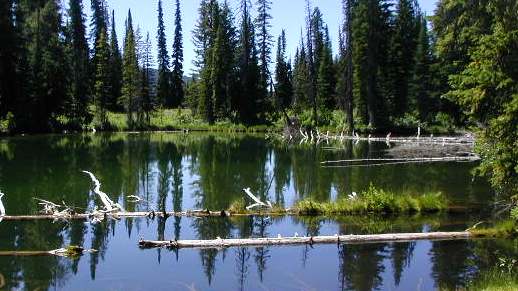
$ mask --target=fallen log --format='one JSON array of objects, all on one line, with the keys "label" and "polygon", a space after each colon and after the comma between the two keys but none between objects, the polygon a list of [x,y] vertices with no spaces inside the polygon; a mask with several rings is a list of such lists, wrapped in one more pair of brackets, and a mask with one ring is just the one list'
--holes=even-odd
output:
[{"label": "fallen log", "polygon": [[[298,210],[294,208],[288,208],[284,209],[277,209],[257,211],[234,212],[226,210],[217,211],[201,210],[192,210],[173,212],[157,212],[153,211],[147,212],[127,212],[73,213],[65,218],[61,215],[55,214],[23,215],[9,215],[1,217],[6,221],[20,221],[43,220],[87,220],[95,218],[102,220],[103,219],[140,218],[171,217],[238,217],[261,216],[301,216],[299,217],[325,216],[324,213],[313,214]],[[441,211],[447,213],[465,213],[480,210],[481,205],[461,206],[452,205]],[[330,215],[331,217],[342,216],[350,216],[365,215],[365,213],[356,213],[352,212],[347,214],[336,214]],[[413,213],[401,213],[401,215],[409,215]],[[381,215],[384,213],[378,213]]]},{"label": "fallen log", "polygon": [[167,241],[139,240],[139,247],[144,249],[164,247],[177,249],[182,248],[218,248],[241,247],[275,246],[290,245],[336,244],[374,243],[399,242],[403,242],[419,240],[464,240],[474,237],[468,230],[461,232],[440,232],[418,233],[401,233],[383,234],[361,235],[341,235],[329,236],[295,237],[259,238],[235,239],[225,239],[219,238],[212,240],[173,240]]},{"label": "fallen log", "polygon": [[92,253],[97,252],[97,250],[91,249],[84,249],[83,247],[75,246],[68,246],[65,248],[61,248],[53,250],[47,251],[0,251],[0,256],[48,256],[71,257],[77,257],[82,255],[86,253]]}]

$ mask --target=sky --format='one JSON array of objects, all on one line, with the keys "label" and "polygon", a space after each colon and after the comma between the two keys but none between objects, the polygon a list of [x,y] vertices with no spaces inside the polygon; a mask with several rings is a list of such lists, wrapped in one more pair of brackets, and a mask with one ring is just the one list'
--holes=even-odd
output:
[{"label": "sky", "polygon": [[[117,34],[121,47],[123,42],[125,20],[130,8],[134,25],[139,26],[144,37],[149,32],[151,41],[153,46],[152,51],[156,53],[156,46],[157,14],[158,0],[107,0],[110,10],[114,9]],[[273,0],[271,12],[273,18],[271,22],[272,26],[271,32],[274,40],[273,54],[276,50],[275,46],[277,38],[280,34],[282,29],[286,29],[287,43],[287,55],[293,57],[300,40],[301,30],[305,25],[305,0]],[[186,75],[190,75],[194,68],[192,63],[195,56],[192,35],[198,16],[198,10],[201,0],[181,0],[184,53],[184,70]],[[338,51],[338,31],[342,16],[341,0],[313,0],[311,5],[319,7],[323,14],[324,20],[329,27],[334,53]],[[174,0],[162,0],[168,51],[171,55],[174,30]],[[418,0],[423,11],[428,15],[432,15],[437,0]],[[90,22],[90,1],[86,0],[83,3],[88,24]],[[240,0],[227,0],[232,8],[237,8]]]}]

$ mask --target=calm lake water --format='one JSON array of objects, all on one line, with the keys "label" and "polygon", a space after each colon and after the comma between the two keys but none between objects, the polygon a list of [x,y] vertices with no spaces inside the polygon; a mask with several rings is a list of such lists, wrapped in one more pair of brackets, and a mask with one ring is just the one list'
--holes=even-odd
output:
[{"label": "calm lake water", "polygon": [[[82,221],[64,222],[37,221],[23,222],[0,221],[0,250],[50,250],[72,244],[100,250],[75,260],[52,257],[0,257],[0,290],[327,290],[434,290],[440,287],[453,289],[464,285],[467,280],[495,262],[495,253],[518,254],[517,241],[495,240],[391,243],[385,244],[305,246],[296,247],[240,248],[220,250],[140,250],[137,245],[139,239],[206,239],[238,237],[290,236],[295,233],[317,235],[376,233],[404,231],[463,230],[481,220],[490,218],[491,192],[486,182],[470,174],[477,163],[399,164],[372,167],[328,168],[320,166],[322,161],[355,158],[385,158],[390,145],[384,143],[348,142],[342,144],[290,145],[268,140],[263,136],[162,133],[147,134],[49,135],[5,138],[0,139],[0,188],[6,195],[3,200],[8,214],[31,214],[39,212],[36,197],[57,202],[63,201],[81,211],[90,210],[101,203],[91,191],[92,182],[81,170],[92,171],[102,183],[102,189],[129,211],[208,209],[214,210],[227,208],[231,202],[244,196],[242,189],[247,187],[263,198],[288,207],[300,199],[310,197],[321,201],[332,200],[367,189],[370,185],[398,192],[423,193],[429,191],[440,191],[456,204],[474,203],[485,205],[482,211],[468,214],[401,217],[344,217],[333,219],[285,217],[281,218],[187,218],[110,220],[94,224]],[[135,204],[128,201],[129,194],[142,197],[145,202]]]}]

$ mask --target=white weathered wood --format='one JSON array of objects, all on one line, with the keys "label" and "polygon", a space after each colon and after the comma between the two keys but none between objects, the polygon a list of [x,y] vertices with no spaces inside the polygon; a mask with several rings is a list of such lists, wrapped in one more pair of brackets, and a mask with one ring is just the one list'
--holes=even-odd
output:
[{"label": "white weathered wood", "polygon": [[111,212],[123,210],[122,206],[120,204],[116,203],[115,203],[110,199],[108,195],[100,190],[101,183],[100,182],[95,176],[94,174],[88,171],[81,171],[89,175],[92,181],[94,182],[95,186],[93,190],[100,198],[104,205],[104,209],[107,211]]},{"label": "white weathered wood", "polygon": [[253,209],[254,207],[261,206],[265,207],[272,208],[271,202],[267,201],[267,203],[262,202],[260,199],[251,192],[250,188],[244,188],[243,190],[255,203],[246,207],[247,210]]},{"label": "white weathered wood", "polygon": [[1,222],[3,218],[6,214],[5,208],[2,201],[2,198],[5,194],[0,191],[0,222]]},{"label": "white weathered wood", "polygon": [[415,161],[429,162],[438,161],[476,161],[480,160],[480,157],[476,155],[471,155],[467,156],[455,156],[437,157],[433,157],[425,158],[427,157],[413,158],[382,158],[360,159],[346,159],[342,160],[322,161],[321,164],[329,164],[344,163],[367,162],[383,162],[398,161],[402,162],[406,161],[410,162]]},{"label": "white weathered wood", "polygon": [[259,238],[235,239],[224,239],[218,238],[214,240],[176,240],[165,241],[139,240],[139,246],[143,248],[169,247],[172,248],[217,248],[240,247],[263,246],[269,246],[317,244],[362,243],[397,242],[402,242],[420,240],[451,240],[468,239],[472,237],[472,233],[464,231],[465,232],[440,232],[418,233],[399,233],[383,234],[361,235],[346,235],[302,237],[295,236],[293,237]]}]

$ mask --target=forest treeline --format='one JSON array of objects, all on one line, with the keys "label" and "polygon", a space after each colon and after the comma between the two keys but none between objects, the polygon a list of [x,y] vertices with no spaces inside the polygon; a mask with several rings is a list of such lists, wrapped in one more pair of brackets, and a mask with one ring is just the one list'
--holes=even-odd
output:
[{"label": "forest treeline", "polygon": [[[105,0],[90,0],[91,19],[86,19],[82,0],[70,0],[66,8],[57,0],[5,0],[0,3],[0,119],[13,132],[43,132],[61,129],[109,128],[108,112],[126,112],[128,128],[145,129],[152,113],[161,108],[189,107],[192,113],[209,123],[226,121],[248,125],[271,123],[282,119],[291,122],[297,119],[304,125],[314,127],[328,124],[333,113],[340,110],[344,116],[340,128],[351,133],[355,130],[384,132],[388,129],[423,124],[444,124],[473,125],[479,127],[480,153],[486,158],[485,169],[494,173],[493,180],[501,187],[510,188],[518,182],[518,32],[518,3],[513,0],[488,0],[478,1],[440,0],[433,16],[426,17],[415,0],[342,0],[343,18],[339,33],[339,52],[333,52],[331,34],[318,7],[313,7],[309,0],[305,1],[306,24],[299,35],[271,35],[271,0],[239,0],[233,10],[226,1],[204,0],[200,2],[198,19],[192,33],[196,49],[195,72],[191,78],[184,79],[182,21],[179,0],[175,0],[174,29],[164,27],[162,1],[158,1],[157,53],[151,51],[151,40],[134,24],[130,10],[126,19],[123,45],[118,44],[114,17]],[[300,44],[292,60],[286,50],[287,37],[300,39]],[[166,46],[167,29],[173,31],[173,46],[171,50]]]}]

